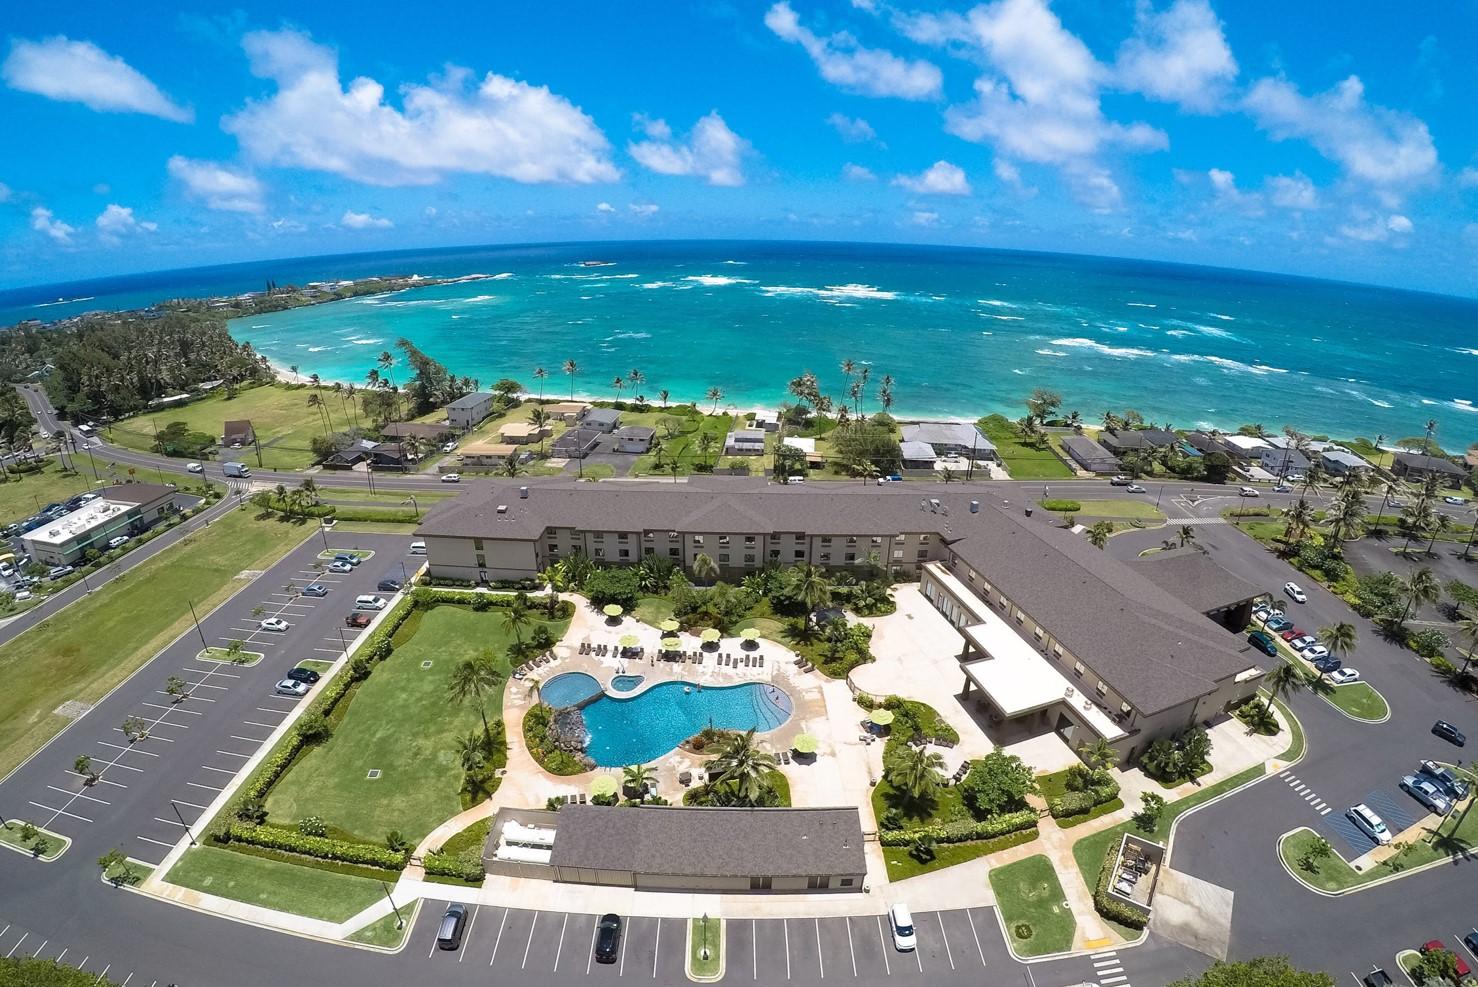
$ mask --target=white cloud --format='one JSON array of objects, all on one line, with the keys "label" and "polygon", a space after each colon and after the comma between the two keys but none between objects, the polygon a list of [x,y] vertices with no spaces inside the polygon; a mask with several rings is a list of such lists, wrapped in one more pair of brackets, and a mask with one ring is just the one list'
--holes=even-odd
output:
[{"label": "white cloud", "polygon": [[876,175],[867,167],[849,162],[842,167],[842,176],[845,180],[857,182],[870,182],[876,180]]},{"label": "white cloud", "polygon": [[940,217],[937,212],[927,211],[914,211],[910,218],[910,222],[914,225],[922,227],[932,227],[938,224]]},{"label": "white cloud", "polygon": [[748,142],[733,132],[715,110],[697,121],[685,141],[673,140],[670,127],[662,120],[638,122],[649,140],[630,144],[628,149],[633,158],[650,170],[664,175],[691,175],[705,178],[710,185],[738,186],[743,184],[742,160],[750,149]]},{"label": "white cloud", "polygon": [[1106,169],[1091,165],[1071,165],[1064,172],[1077,198],[1094,212],[1107,213],[1116,211],[1122,207],[1122,194],[1120,188]]},{"label": "white cloud", "polygon": [[1319,205],[1318,193],[1312,181],[1300,172],[1296,172],[1291,176],[1272,176],[1266,183],[1270,200],[1275,206],[1286,209],[1302,211],[1317,209]]},{"label": "white cloud", "polygon": [[604,214],[608,214],[616,212],[616,208],[608,202],[601,201],[597,204],[596,211]]},{"label": "white cloud", "polygon": [[217,162],[190,159],[177,155],[168,160],[167,169],[170,176],[184,185],[187,195],[202,201],[211,209],[236,212],[258,213],[263,210],[263,188],[259,180],[249,174],[235,170]]},{"label": "white cloud", "polygon": [[1384,215],[1367,210],[1356,209],[1353,221],[1340,226],[1338,231],[1341,236],[1361,242],[1386,242],[1396,236],[1396,245],[1404,244],[1406,235],[1413,233],[1414,225],[1409,218],[1401,214]]},{"label": "white cloud", "polygon": [[75,228],[64,222],[56,219],[50,209],[38,206],[31,210],[31,226],[33,230],[43,233],[56,242],[66,244],[70,242],[71,235],[76,232]]},{"label": "white cloud", "polygon": [[870,141],[876,138],[876,134],[873,128],[864,118],[852,118],[838,112],[834,112],[828,117],[826,122],[835,129],[844,141],[855,143]]},{"label": "white cloud", "polygon": [[1190,110],[1208,111],[1218,105],[1239,69],[1223,33],[1222,26],[1207,0],[1175,0],[1164,12],[1156,12],[1147,0],[1141,0],[1137,8],[1135,34],[1119,48],[1116,70],[1119,85],[1161,101],[1176,103]]},{"label": "white cloud", "polygon": [[1437,155],[1426,123],[1411,115],[1366,103],[1361,79],[1352,75],[1325,92],[1306,97],[1284,78],[1266,78],[1256,81],[1244,99],[1245,108],[1275,140],[1295,138],[1307,140],[1325,157],[1338,163],[1351,177],[1376,185],[1389,187],[1408,185],[1429,176],[1437,166]]},{"label": "white cloud", "polygon": [[1404,215],[1394,214],[1387,218],[1387,229],[1394,233],[1401,234],[1407,234],[1412,232],[1414,228],[1412,221]]},{"label": "white cloud", "polygon": [[12,191],[10,187],[2,182],[0,182],[0,204],[9,201],[12,196]]},{"label": "white cloud", "polygon": [[432,184],[451,173],[490,175],[526,183],[615,181],[620,173],[609,158],[609,143],[592,119],[566,99],[541,86],[534,86],[490,72],[477,81],[468,69],[452,66],[427,84],[407,83],[400,87],[401,110],[386,103],[383,85],[367,77],[354,78],[345,89],[339,78],[337,53],[296,31],[251,32],[243,39],[253,73],[276,83],[277,92],[222,120],[223,127],[238,138],[247,154],[258,161],[324,171],[374,185]]},{"label": "white cloud", "polygon": [[654,203],[647,202],[645,203],[631,203],[628,208],[634,214],[641,217],[646,217],[651,216],[660,211],[660,207]]},{"label": "white cloud", "polygon": [[963,170],[948,161],[939,160],[917,176],[901,175],[894,178],[893,184],[919,194],[965,196],[970,195],[972,190]]},{"label": "white cloud", "polygon": [[367,212],[356,212],[352,210],[346,210],[340,221],[341,226],[351,229],[385,229],[393,226],[393,222],[388,218],[374,216]]},{"label": "white cloud", "polygon": [[1248,215],[1260,215],[1264,212],[1262,198],[1257,192],[1246,192],[1237,187],[1234,173],[1213,167],[1207,173],[1216,203],[1223,207],[1233,209]]},{"label": "white cloud", "polygon": [[424,217],[428,219],[435,218],[438,214],[438,208],[432,205],[428,205],[424,208],[423,213]]},{"label": "white cloud", "polygon": [[125,235],[139,231],[152,232],[157,231],[157,224],[151,221],[139,221],[135,216],[132,208],[110,203],[95,220],[95,225],[104,241],[116,244]]},{"label": "white cloud", "polygon": [[782,40],[798,44],[805,50],[825,80],[846,90],[868,96],[923,100],[938,98],[941,92],[942,74],[938,67],[927,61],[905,59],[885,50],[864,48],[850,33],[840,32],[822,38],[800,24],[799,18],[786,0],[782,0],[769,8],[764,19],[766,26]]},{"label": "white cloud", "polygon": [[1469,166],[1464,168],[1459,172],[1457,180],[1460,188],[1473,188],[1478,187],[1478,167]]},{"label": "white cloud", "polygon": [[193,111],[174,103],[151,81],[121,59],[86,41],[77,41],[58,35],[41,41],[17,40],[0,70],[0,75],[10,87],[59,101],[80,103],[99,112],[137,112],[176,122],[191,122],[194,117]]},{"label": "white cloud", "polygon": [[280,217],[269,224],[271,229],[275,232],[284,233],[299,233],[306,232],[307,226],[303,223],[297,220],[284,217]]}]

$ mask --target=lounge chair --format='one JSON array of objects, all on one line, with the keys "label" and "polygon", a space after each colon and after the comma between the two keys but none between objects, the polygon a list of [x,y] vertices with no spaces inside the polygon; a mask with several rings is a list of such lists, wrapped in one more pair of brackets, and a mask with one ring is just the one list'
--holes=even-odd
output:
[{"label": "lounge chair", "polygon": [[763,655],[758,656],[758,661],[759,667],[763,668],[764,666],[765,659]]}]

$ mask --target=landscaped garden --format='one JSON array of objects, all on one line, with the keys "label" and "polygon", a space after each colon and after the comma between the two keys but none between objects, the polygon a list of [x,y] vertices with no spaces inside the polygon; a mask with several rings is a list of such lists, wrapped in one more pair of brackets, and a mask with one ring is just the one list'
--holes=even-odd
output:
[{"label": "landscaped garden", "polygon": [[1014,951],[1020,956],[1039,956],[1066,951],[1072,946],[1076,923],[1050,858],[1043,855],[1036,855],[990,870],[989,880],[996,899],[996,905]]},{"label": "landscaped garden", "polygon": [[1024,439],[1015,425],[1002,415],[994,414],[980,419],[976,425],[996,447],[997,452],[1013,479],[1047,479],[1070,478],[1075,474],[1045,442],[1040,444]]}]

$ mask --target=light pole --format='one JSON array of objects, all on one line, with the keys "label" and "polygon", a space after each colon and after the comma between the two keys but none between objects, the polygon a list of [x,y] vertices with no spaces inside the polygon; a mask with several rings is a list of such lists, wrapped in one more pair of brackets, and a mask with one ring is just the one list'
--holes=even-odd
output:
[{"label": "light pole", "polygon": [[382,887],[387,898],[391,905],[397,920],[397,929],[404,929],[404,921],[395,903],[388,887],[383,880],[381,881]]},{"label": "light pole", "polygon": [[184,820],[175,802],[171,799],[170,804],[190,840],[190,846],[197,846],[196,841],[188,825]]},{"label": "light pole", "polygon": [[198,618],[193,608],[193,601],[187,601],[190,609],[197,633],[199,635],[204,651],[208,652],[209,648],[199,623]]},{"label": "light pole", "polygon": [[411,504],[418,521],[419,519],[419,509],[417,500],[413,494],[409,494],[406,500],[401,501],[402,506],[407,503]]}]

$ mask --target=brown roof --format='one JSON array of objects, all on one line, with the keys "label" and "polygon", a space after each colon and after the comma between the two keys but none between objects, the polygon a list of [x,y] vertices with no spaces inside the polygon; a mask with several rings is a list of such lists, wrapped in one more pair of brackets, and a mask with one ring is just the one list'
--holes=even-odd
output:
[{"label": "brown roof", "polygon": [[436,440],[455,431],[446,423],[400,422],[392,422],[385,425],[380,430],[383,435],[390,437],[402,437],[414,435],[421,438]]},{"label": "brown roof", "polygon": [[551,864],[560,867],[624,871],[637,874],[688,877],[794,877],[816,875],[863,875],[867,869],[857,808],[759,808],[602,807],[589,805],[566,805],[558,812]]},{"label": "brown roof", "polygon": [[252,426],[250,420],[227,420],[224,424],[223,434],[229,436],[243,434],[252,431]]},{"label": "brown roof", "polygon": [[171,496],[177,492],[175,486],[143,483],[122,483],[98,489],[104,499],[124,503],[143,504]]}]

